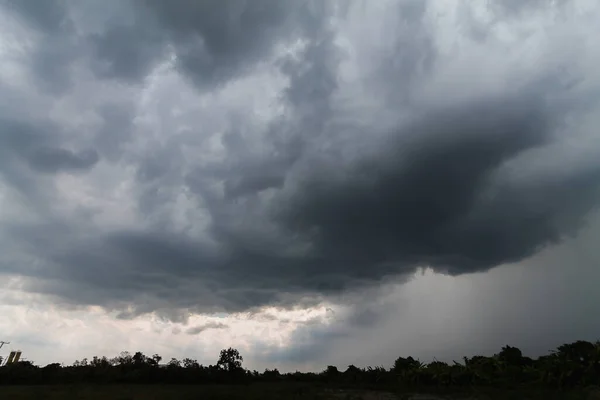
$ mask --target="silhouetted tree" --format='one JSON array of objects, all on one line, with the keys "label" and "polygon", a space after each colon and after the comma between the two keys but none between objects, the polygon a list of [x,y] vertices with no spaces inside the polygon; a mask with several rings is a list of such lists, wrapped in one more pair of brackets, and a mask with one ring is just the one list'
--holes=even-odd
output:
[{"label": "silhouetted tree", "polygon": [[523,364],[523,358],[521,350],[515,347],[507,346],[503,347],[499,354],[497,356],[499,360],[503,362],[507,365],[515,366],[519,366]]},{"label": "silhouetted tree", "polygon": [[109,360],[104,356],[100,358],[101,357],[94,356],[92,360],[89,364],[91,366],[97,368],[106,368],[111,366],[111,364]]},{"label": "silhouetted tree", "polygon": [[149,364],[153,366],[158,366],[162,358],[160,355],[156,354],[154,354],[148,361]]},{"label": "silhouetted tree", "polygon": [[231,372],[242,369],[243,358],[237,349],[229,348],[221,350],[219,358],[217,362],[217,367],[225,370]]},{"label": "silhouetted tree", "polygon": [[86,358],[81,359],[83,360],[78,360],[74,361],[73,366],[76,367],[84,367],[88,366],[88,359]]},{"label": "silhouetted tree", "polygon": [[395,360],[393,367],[394,372],[400,372],[405,371],[412,370],[420,368],[423,364],[419,361],[412,358],[414,357],[402,358],[404,357],[400,357]]},{"label": "silhouetted tree", "polygon": [[28,385],[32,384],[111,383],[236,383],[252,381],[284,381],[313,384],[321,382],[333,385],[351,385],[381,388],[399,384],[422,387],[449,386],[487,386],[503,387],[529,385],[536,387],[545,386],[555,390],[575,387],[600,386],[600,342],[577,341],[559,346],[553,353],[533,359],[525,357],[517,347],[504,346],[499,353],[491,357],[482,356],[464,357],[464,364],[456,362],[452,364],[436,361],[425,364],[411,357],[398,357],[390,369],[381,366],[362,368],[351,365],[342,373],[334,366],[329,366],[320,373],[282,373],[277,369],[265,369],[262,374],[257,371],[247,371],[242,368],[243,359],[236,349],[230,348],[222,350],[216,365],[202,366],[194,359],[187,357],[182,360],[172,358],[164,368],[157,368],[162,358],[157,354],[149,357],[140,352],[123,352],[112,359],[96,356],[75,361],[72,366],[63,366],[57,363],[51,363],[42,368],[29,361],[21,361],[0,367],[0,384],[15,384]]},{"label": "silhouetted tree", "polygon": [[138,352],[135,353],[132,358],[133,364],[138,367],[139,367],[143,366],[147,364],[147,358],[143,353],[138,351]]},{"label": "silhouetted tree", "polygon": [[184,369],[185,368],[190,369],[194,368],[197,369],[201,367],[197,360],[188,358],[184,358],[182,361]]},{"label": "silhouetted tree", "polygon": [[170,358],[172,359],[168,362],[167,367],[173,369],[179,368],[181,367],[181,363],[178,359],[174,358]]},{"label": "silhouetted tree", "polygon": [[133,357],[128,351],[124,351],[120,353],[120,354],[116,359],[116,361],[119,365],[124,366],[129,366],[133,364],[134,362]]}]

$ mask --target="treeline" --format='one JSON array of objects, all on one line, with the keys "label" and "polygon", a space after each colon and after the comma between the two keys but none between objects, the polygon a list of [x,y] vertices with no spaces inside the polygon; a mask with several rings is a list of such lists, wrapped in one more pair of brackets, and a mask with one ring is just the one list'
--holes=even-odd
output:
[{"label": "treeline", "polygon": [[98,357],[76,361],[72,366],[66,366],[56,363],[40,367],[29,361],[21,361],[0,367],[0,384],[60,384],[83,383],[173,383],[181,384],[230,383],[248,384],[255,382],[302,382],[385,388],[398,385],[420,387],[453,387],[486,386],[512,387],[537,385],[541,387],[566,388],[581,386],[600,385],[600,342],[579,341],[560,346],[549,354],[535,359],[524,357],[517,347],[504,346],[498,354],[489,357],[483,356],[465,357],[459,362],[448,363],[437,361],[425,364],[411,357],[399,357],[391,368],[377,367],[359,368],[352,365],[341,371],[334,365],[319,373],[281,373],[276,369],[261,372],[244,369],[242,365],[243,359],[237,350],[231,348],[222,350],[216,364],[205,366],[190,358],[179,360],[174,358],[163,364],[160,355],[147,356],[140,352],[132,354],[125,352],[114,358]]}]

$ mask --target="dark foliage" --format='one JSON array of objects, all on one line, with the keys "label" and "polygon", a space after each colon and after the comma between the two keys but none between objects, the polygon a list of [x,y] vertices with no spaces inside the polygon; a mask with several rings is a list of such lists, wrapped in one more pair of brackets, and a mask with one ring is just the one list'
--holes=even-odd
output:
[{"label": "dark foliage", "polygon": [[235,348],[223,349],[216,364],[205,366],[190,358],[174,359],[162,364],[160,355],[147,356],[140,352],[132,353],[124,352],[112,359],[94,356],[91,360],[85,359],[76,361],[70,367],[54,363],[41,367],[29,361],[22,361],[0,367],[0,384],[28,384],[113,383],[123,384],[128,383],[213,384],[217,383],[240,384],[267,382],[289,382],[379,388],[387,388],[396,386],[440,388],[482,386],[567,388],[600,385],[600,342],[578,341],[562,345],[548,355],[533,359],[523,356],[518,348],[506,346],[496,355],[489,357],[484,356],[464,357],[462,364],[455,361],[451,364],[439,361],[426,364],[412,358],[398,357],[391,369],[376,367],[359,368],[351,364],[345,371],[341,371],[335,366],[328,366],[322,373],[281,373],[276,369],[267,369],[262,373],[247,370],[242,367],[243,358]]}]

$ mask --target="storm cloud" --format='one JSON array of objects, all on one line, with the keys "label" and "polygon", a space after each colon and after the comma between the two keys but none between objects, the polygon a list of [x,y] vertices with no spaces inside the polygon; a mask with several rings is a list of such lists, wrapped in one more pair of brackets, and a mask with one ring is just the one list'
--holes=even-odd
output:
[{"label": "storm cloud", "polygon": [[[24,278],[23,290],[43,294],[67,305],[98,305],[130,317],[158,311],[178,320],[183,312],[241,312],[272,305],[291,308],[327,300],[351,303],[383,282],[405,281],[420,267],[453,276],[484,271],[526,259],[577,234],[600,202],[600,167],[593,131],[600,83],[593,75],[595,44],[570,45],[584,27],[598,29],[569,1],[542,8],[536,1],[522,7],[495,4],[463,13],[440,1],[386,1],[375,7],[366,2],[228,1],[144,1],[113,2],[47,1],[42,11],[29,2],[5,1],[0,4],[7,31],[24,33],[31,44],[6,53],[7,65],[1,72],[2,84],[28,113],[0,115],[0,191],[6,191],[0,236],[7,239],[0,254],[0,272]],[[565,16],[551,37],[543,32],[549,10]],[[353,323],[365,325],[378,317],[376,311],[356,312]],[[521,35],[526,14],[539,25],[529,34]],[[495,22],[482,26],[479,15],[492,15]],[[501,24],[521,33],[505,36]],[[215,326],[189,328],[193,335]],[[30,199],[26,205],[15,200],[19,195]],[[583,1],[593,13],[599,8]]]}]

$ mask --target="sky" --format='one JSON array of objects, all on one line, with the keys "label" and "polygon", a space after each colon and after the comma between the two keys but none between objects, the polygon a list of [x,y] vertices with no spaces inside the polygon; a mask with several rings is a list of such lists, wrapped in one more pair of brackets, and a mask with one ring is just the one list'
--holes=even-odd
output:
[{"label": "sky", "polygon": [[328,365],[391,366],[396,357],[412,355],[426,362],[495,353],[507,343],[534,357],[571,340],[599,340],[600,252],[595,245],[600,229],[600,134],[600,42],[600,3],[594,0],[366,0],[203,0],[122,0],[0,0],[0,340],[12,342],[0,352],[21,348],[24,357],[41,365],[130,351],[216,363],[220,348],[238,347],[249,369],[322,370]]}]

